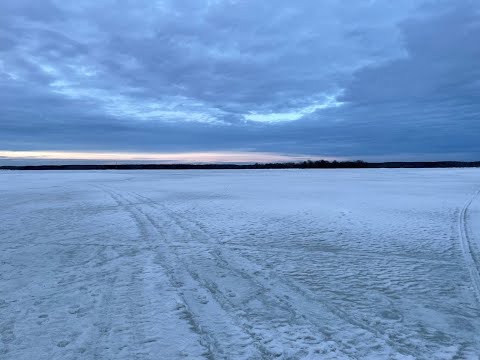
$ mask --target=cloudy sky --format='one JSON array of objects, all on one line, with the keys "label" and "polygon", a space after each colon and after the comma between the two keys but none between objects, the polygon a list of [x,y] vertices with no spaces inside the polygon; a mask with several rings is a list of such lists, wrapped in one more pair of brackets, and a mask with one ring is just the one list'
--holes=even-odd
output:
[{"label": "cloudy sky", "polygon": [[247,0],[1,0],[0,5],[0,158],[4,163],[16,159],[135,159],[185,161],[248,161],[278,159],[324,158],[380,160],[399,160],[480,159],[480,2],[464,0],[281,0],[269,1]]}]

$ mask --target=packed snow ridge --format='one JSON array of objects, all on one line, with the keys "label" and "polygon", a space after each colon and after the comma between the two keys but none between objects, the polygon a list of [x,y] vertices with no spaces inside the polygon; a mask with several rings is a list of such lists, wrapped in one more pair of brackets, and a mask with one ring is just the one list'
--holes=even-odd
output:
[{"label": "packed snow ridge", "polygon": [[124,171],[78,171],[0,172],[0,360],[107,359],[479,359],[480,350],[480,169],[360,169],[354,170]]}]

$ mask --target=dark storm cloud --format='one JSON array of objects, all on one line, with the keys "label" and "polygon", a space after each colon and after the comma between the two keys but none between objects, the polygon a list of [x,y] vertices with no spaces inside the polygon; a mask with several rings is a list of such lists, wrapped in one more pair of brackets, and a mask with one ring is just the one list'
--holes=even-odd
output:
[{"label": "dark storm cloud", "polygon": [[3,0],[0,8],[0,150],[69,150],[188,151],[229,149],[288,153],[379,158],[410,157],[437,158],[452,154],[467,158],[480,157],[476,139],[480,133],[480,45],[480,7],[477,2],[464,0],[438,1],[322,1],[306,0],[294,2],[283,0],[273,2],[212,0],[208,1],[84,1],[80,2]]}]

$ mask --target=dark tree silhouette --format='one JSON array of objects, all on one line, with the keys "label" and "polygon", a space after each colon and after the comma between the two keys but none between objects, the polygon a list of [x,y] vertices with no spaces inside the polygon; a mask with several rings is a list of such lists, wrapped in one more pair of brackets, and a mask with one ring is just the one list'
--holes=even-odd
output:
[{"label": "dark tree silhouette", "polygon": [[184,170],[207,169],[320,169],[363,168],[446,168],[469,167],[480,167],[480,161],[472,162],[450,161],[426,162],[389,162],[371,163],[360,160],[352,161],[334,161],[318,160],[316,161],[309,160],[301,162],[273,163],[237,164],[116,164],[112,165],[98,164],[70,165],[39,165],[17,166],[0,166],[0,170],[111,170],[115,169],[130,170]]}]

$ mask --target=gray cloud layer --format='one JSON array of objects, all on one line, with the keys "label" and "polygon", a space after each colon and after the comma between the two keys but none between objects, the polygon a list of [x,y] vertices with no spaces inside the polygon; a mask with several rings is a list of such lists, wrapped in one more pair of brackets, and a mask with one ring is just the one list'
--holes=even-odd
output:
[{"label": "gray cloud layer", "polygon": [[0,6],[0,150],[105,150],[152,151],[245,150],[320,155],[378,158],[480,158],[480,118],[480,4],[476,1],[461,0],[439,1],[343,1],[339,0],[263,1],[218,0],[124,1],[109,0],[72,2],[3,0]]}]

